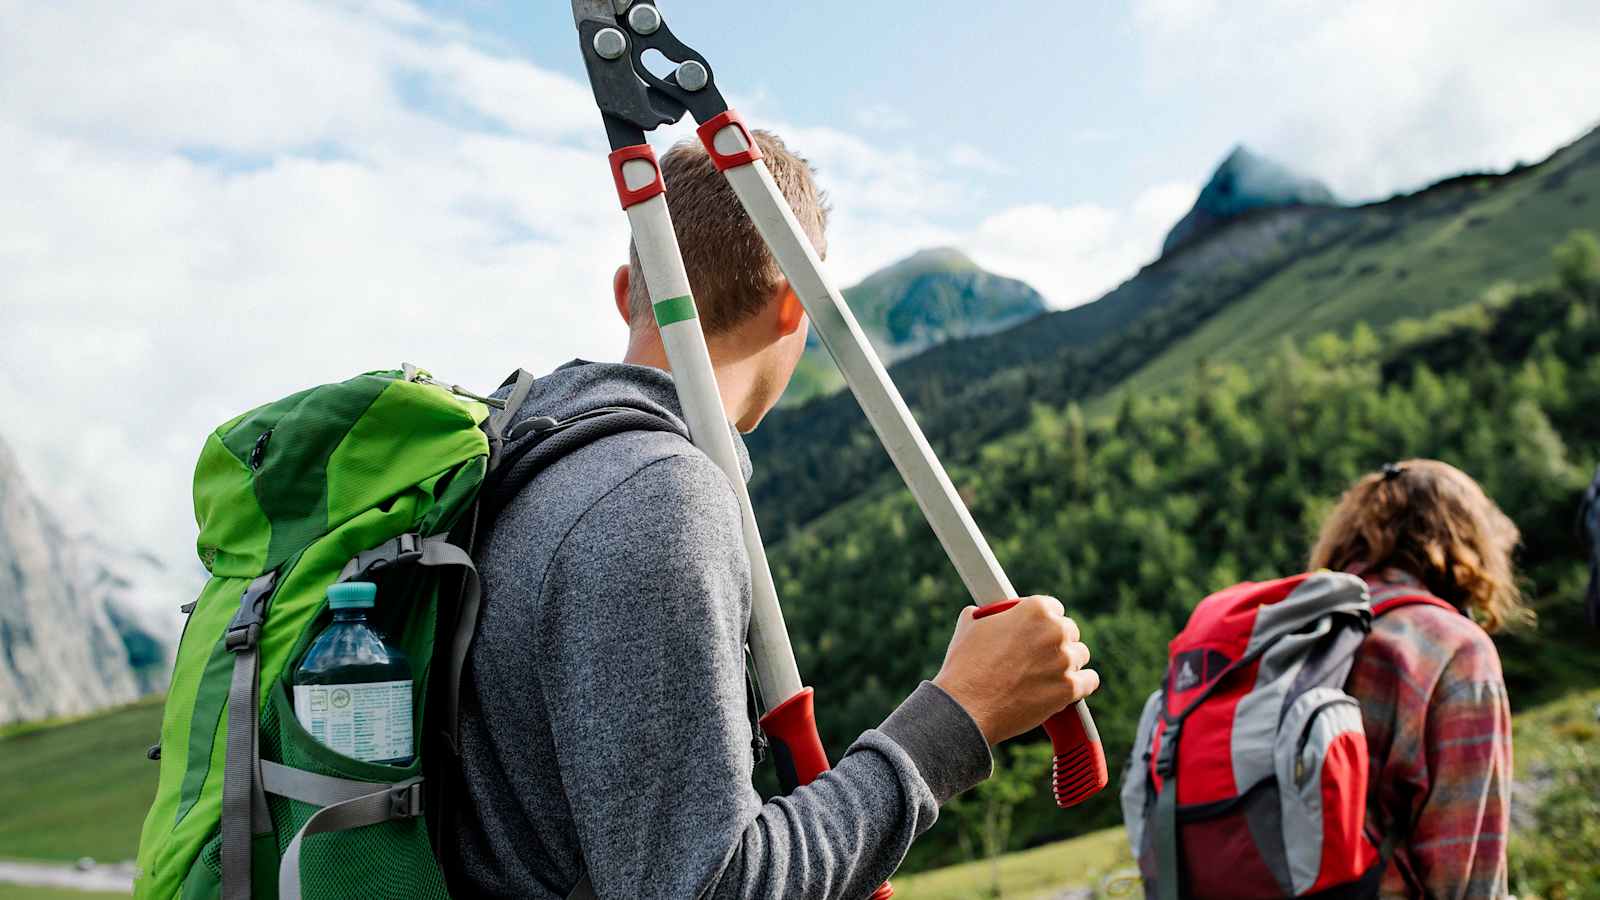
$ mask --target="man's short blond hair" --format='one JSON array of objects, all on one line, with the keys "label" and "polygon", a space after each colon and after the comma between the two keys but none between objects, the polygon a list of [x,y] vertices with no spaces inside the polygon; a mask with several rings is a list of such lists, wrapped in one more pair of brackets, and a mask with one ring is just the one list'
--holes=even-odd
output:
[{"label": "man's short blond hair", "polygon": [[[758,314],[784,279],[778,265],[724,177],[698,140],[678,142],[659,161],[667,192],[668,206],[704,332],[713,335],[731,329]],[[817,188],[810,163],[788,149],[780,137],[757,129],[752,135],[774,179],[820,256],[826,256],[826,228],[829,211],[824,194]],[[635,324],[651,320],[651,301],[636,249],[630,244],[630,320]]]}]

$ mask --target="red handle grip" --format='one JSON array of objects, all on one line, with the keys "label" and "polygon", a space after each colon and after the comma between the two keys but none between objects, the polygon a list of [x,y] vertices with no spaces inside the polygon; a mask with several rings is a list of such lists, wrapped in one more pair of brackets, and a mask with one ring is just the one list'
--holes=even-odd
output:
[{"label": "red handle grip", "polygon": [[781,788],[787,794],[817,778],[830,767],[816,725],[814,715],[814,690],[806,687],[764,715],[759,724],[768,737],[773,753]]},{"label": "red handle grip", "polygon": [[[815,722],[813,688],[806,687],[761,717],[759,724],[769,739],[782,789],[787,794],[817,778],[830,768]],[[868,900],[889,900],[894,894],[892,886],[885,881]]]},{"label": "red handle grip", "polygon": [[[1109,782],[1109,773],[1103,747],[1091,714],[1085,702],[1080,700],[1049,718],[1043,725],[1052,742],[1054,753],[1052,772],[1053,793],[1058,807],[1067,808],[1077,805],[1105,788]],[[974,620],[1005,612],[1020,602],[1017,598],[982,606],[973,616]]]}]

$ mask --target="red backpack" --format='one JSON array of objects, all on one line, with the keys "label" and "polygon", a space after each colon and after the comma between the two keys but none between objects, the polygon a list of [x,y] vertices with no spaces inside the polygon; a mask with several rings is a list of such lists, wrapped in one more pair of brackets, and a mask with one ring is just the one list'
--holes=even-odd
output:
[{"label": "red backpack", "polygon": [[1171,645],[1165,683],[1147,700],[1122,790],[1124,819],[1150,898],[1375,897],[1382,868],[1379,849],[1364,831],[1369,755],[1359,706],[1343,687],[1373,618],[1405,604],[1453,606],[1410,587],[1386,590],[1370,598],[1367,583],[1352,575],[1324,571],[1270,582],[1240,584],[1204,599]]}]

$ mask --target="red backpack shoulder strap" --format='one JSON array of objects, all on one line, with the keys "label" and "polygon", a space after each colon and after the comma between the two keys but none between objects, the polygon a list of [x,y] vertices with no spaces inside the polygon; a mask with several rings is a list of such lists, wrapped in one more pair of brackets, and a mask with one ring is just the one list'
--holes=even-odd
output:
[{"label": "red backpack shoulder strap", "polygon": [[1443,599],[1419,590],[1415,587],[1401,585],[1376,590],[1371,597],[1373,617],[1377,618],[1397,608],[1412,605],[1429,605],[1460,614],[1460,610]]}]

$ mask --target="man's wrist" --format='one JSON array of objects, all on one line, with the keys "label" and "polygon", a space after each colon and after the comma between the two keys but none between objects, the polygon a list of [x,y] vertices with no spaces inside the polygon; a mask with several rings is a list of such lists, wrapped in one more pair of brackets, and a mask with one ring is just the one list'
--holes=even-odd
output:
[{"label": "man's wrist", "polygon": [[992,757],[986,736],[966,708],[935,682],[925,681],[885,720],[880,729],[904,749],[911,758],[939,804],[985,780],[992,772]]},{"label": "man's wrist", "polygon": [[992,738],[992,730],[972,696],[963,685],[954,680],[936,676],[930,683],[942,691],[965,712],[979,730],[988,745],[992,747],[1000,742]]}]

